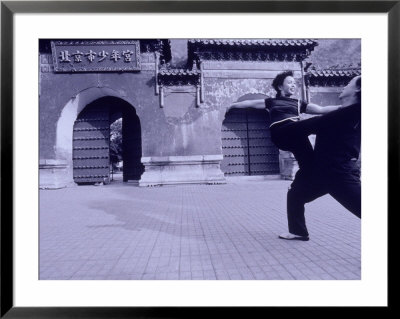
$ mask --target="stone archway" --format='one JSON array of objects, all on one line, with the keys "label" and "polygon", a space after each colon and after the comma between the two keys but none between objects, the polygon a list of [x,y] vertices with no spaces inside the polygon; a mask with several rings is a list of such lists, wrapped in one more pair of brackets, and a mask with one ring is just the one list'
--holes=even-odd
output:
[{"label": "stone archway", "polygon": [[79,115],[87,105],[99,99],[106,97],[112,97],[120,99],[131,105],[133,110],[134,110],[133,104],[122,96],[119,91],[113,89],[108,87],[97,87],[85,89],[69,100],[68,102],[64,107],[56,126],[56,133],[55,154],[58,161],[65,163],[65,169],[59,172],[58,183],[66,186],[74,184],[73,171],[73,131],[75,122]]}]

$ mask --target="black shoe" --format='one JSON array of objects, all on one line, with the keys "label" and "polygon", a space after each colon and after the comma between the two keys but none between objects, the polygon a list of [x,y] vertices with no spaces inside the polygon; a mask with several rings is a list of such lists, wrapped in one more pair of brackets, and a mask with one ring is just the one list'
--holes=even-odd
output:
[{"label": "black shoe", "polygon": [[309,237],[307,236],[301,236],[290,233],[285,233],[278,236],[280,237],[278,238],[288,240],[293,240],[308,241],[309,239]]}]

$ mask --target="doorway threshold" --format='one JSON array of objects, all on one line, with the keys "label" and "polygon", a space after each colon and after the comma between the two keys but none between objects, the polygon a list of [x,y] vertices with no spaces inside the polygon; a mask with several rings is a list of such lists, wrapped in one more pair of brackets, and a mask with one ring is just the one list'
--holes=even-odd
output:
[{"label": "doorway threshold", "polygon": [[278,180],[282,180],[280,173],[275,175],[266,175],[246,176],[226,176],[226,179],[227,183],[234,182],[254,181],[263,181]]}]

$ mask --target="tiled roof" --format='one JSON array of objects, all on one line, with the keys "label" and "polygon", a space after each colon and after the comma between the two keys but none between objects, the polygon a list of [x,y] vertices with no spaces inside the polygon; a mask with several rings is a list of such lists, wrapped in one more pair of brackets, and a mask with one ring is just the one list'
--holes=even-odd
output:
[{"label": "tiled roof", "polygon": [[309,46],[313,47],[318,45],[317,41],[309,39],[281,39],[283,40],[275,39],[242,39],[244,40],[236,39],[192,39],[187,42],[192,44],[211,45],[215,45],[220,46],[218,45],[241,46],[261,46],[282,47],[286,47],[290,46],[294,47]]},{"label": "tiled roof", "polygon": [[238,61],[242,60],[249,61],[303,61],[314,49],[318,45],[317,41],[309,39],[188,39],[188,61],[199,60],[227,60]]},{"label": "tiled roof", "polygon": [[184,69],[160,69],[159,74],[159,75],[166,76],[197,76],[201,73],[196,69],[192,70]]},{"label": "tiled roof", "polygon": [[309,85],[314,86],[343,86],[347,84],[351,78],[361,75],[361,70],[360,66],[358,67],[340,67],[336,66],[326,69],[319,69],[313,68],[308,70],[306,74],[307,82],[308,80]]},{"label": "tiled roof", "polygon": [[158,72],[158,83],[165,85],[197,85],[200,80],[201,71],[194,66],[192,70],[188,69],[171,68],[168,66],[162,65]]},{"label": "tiled roof", "polygon": [[356,76],[361,75],[361,69],[357,68],[353,68],[355,69],[334,69],[314,70],[309,70],[308,73],[310,76],[316,78],[321,77],[325,78],[330,77],[352,77]]}]

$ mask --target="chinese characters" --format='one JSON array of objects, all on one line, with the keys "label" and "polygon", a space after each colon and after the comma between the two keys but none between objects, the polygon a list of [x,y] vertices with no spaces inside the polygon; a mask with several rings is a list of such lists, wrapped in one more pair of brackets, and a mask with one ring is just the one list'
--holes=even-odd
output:
[{"label": "chinese characters", "polygon": [[122,59],[123,62],[128,63],[132,62],[132,57],[134,54],[134,52],[130,50],[121,50],[123,51],[116,50],[112,50],[112,52],[108,52],[104,50],[100,51],[101,52],[96,52],[90,49],[90,50],[86,52],[82,52],[78,50],[75,52],[70,53],[68,50],[64,50],[60,51],[59,56],[59,62],[64,63],[81,63],[85,58],[89,63],[102,62],[107,59],[112,61],[115,63]]},{"label": "chinese characters", "polygon": [[51,41],[51,46],[55,72],[128,72],[141,70],[141,63],[140,44],[139,40],[100,40],[62,41]]}]

